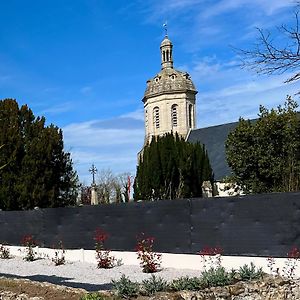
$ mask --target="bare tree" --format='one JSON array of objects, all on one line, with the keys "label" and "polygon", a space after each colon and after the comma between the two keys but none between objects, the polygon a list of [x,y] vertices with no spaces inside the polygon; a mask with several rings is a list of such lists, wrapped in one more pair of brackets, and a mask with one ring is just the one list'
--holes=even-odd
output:
[{"label": "bare tree", "polygon": [[128,184],[128,179],[129,173],[125,173],[117,175],[113,174],[113,172],[109,169],[104,169],[99,171],[98,176],[97,184],[97,188],[99,203],[109,203],[116,202],[118,203],[123,202],[129,202],[128,189],[129,189]]},{"label": "bare tree", "polygon": [[258,41],[251,50],[235,49],[237,53],[241,56],[243,67],[250,69],[260,74],[282,74],[289,71],[294,72],[292,76],[286,79],[285,83],[296,81],[300,79],[300,43],[299,20],[299,15],[300,1],[297,1],[297,11],[294,12],[295,23],[293,27],[290,27],[286,25],[281,25],[277,30],[279,34],[278,37],[281,43],[277,43],[269,31],[258,28],[257,29],[259,33]]}]

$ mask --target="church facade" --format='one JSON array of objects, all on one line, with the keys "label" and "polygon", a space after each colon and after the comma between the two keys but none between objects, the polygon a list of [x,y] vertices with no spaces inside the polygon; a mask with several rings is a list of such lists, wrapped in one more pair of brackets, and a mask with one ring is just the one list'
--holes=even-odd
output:
[{"label": "church facade", "polygon": [[167,35],[166,35],[160,46],[161,58],[161,71],[151,79],[147,81],[147,87],[143,98],[145,123],[145,143],[149,142],[153,136],[158,136],[170,132],[177,133],[185,138],[191,130],[196,128],[196,97],[197,91],[188,73],[174,69],[173,64],[173,46]]}]

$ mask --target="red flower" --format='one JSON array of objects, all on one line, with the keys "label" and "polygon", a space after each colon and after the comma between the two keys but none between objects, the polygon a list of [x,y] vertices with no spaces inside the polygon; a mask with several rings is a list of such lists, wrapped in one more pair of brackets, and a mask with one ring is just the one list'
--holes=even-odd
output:
[{"label": "red flower", "polygon": [[37,244],[38,243],[34,240],[32,235],[26,235],[22,237],[21,243],[22,245],[28,247],[36,246]]},{"label": "red flower", "polygon": [[300,257],[300,250],[296,247],[294,246],[288,253],[287,255],[289,259],[290,258],[299,259]]},{"label": "red flower", "polygon": [[108,238],[108,234],[103,230],[101,228],[97,228],[95,232],[94,239],[96,243],[104,243],[104,241]]},{"label": "red flower", "polygon": [[205,246],[202,250],[197,253],[202,256],[206,255],[211,256],[217,255],[221,255],[224,251],[222,248],[217,246],[218,247],[213,247]]}]

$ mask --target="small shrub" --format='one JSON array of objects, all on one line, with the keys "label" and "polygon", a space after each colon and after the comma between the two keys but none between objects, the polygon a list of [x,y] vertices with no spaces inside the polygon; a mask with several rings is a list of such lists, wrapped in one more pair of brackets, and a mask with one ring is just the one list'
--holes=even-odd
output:
[{"label": "small shrub", "polygon": [[9,248],[4,246],[5,245],[0,245],[0,258],[3,259],[10,259],[11,257]]},{"label": "small shrub", "polygon": [[112,282],[113,286],[117,293],[117,295],[123,298],[130,299],[131,297],[135,297],[138,295],[139,291],[139,284],[135,282],[133,282],[127,277],[123,274],[119,280],[117,281],[112,280]]},{"label": "small shrub", "polygon": [[172,291],[178,291],[185,290],[194,291],[201,290],[203,286],[203,283],[201,279],[196,277],[188,278],[190,277],[186,276],[184,277],[180,277],[176,279],[173,280],[169,285],[169,289]]},{"label": "small shrub", "polygon": [[154,238],[152,237],[145,237],[144,233],[142,233],[138,238],[136,248],[137,256],[140,261],[140,265],[144,273],[151,273],[158,272],[161,268],[161,254],[155,253],[153,250]]},{"label": "small shrub", "polygon": [[55,266],[64,265],[65,263],[65,250],[63,246],[62,241],[60,241],[58,246],[59,246],[57,250],[55,252],[54,258],[52,258],[52,262],[54,262]]},{"label": "small shrub", "polygon": [[197,253],[200,255],[203,262],[203,268],[206,269],[207,265],[207,261],[209,265],[209,269],[213,268],[217,268],[221,267],[222,256],[223,252],[224,252],[222,248],[217,246],[218,247],[213,247],[205,246],[202,250]]},{"label": "small shrub", "polygon": [[38,245],[36,241],[34,239],[32,235],[26,235],[22,238],[21,243],[25,247],[25,255],[24,260],[29,261],[34,261],[37,257],[36,258],[37,253],[32,249]]},{"label": "small shrub", "polygon": [[152,295],[157,292],[166,291],[168,287],[168,285],[166,281],[160,277],[156,277],[155,275],[151,275],[151,278],[149,279],[143,280],[142,283],[143,290],[145,295],[149,296]]},{"label": "small shrub", "polygon": [[110,254],[110,250],[105,249],[104,244],[108,237],[108,234],[101,229],[97,228],[99,229],[96,229],[94,238],[95,244],[96,255],[97,265],[98,268],[112,268],[116,265],[117,261],[116,261],[115,257]]},{"label": "small shrub", "polygon": [[294,247],[288,252],[286,262],[285,260],[285,265],[283,268],[283,276],[287,277],[291,279],[295,276],[295,270],[298,264],[300,257],[300,250],[296,247]]},{"label": "small shrub", "polygon": [[277,274],[278,276],[279,272],[279,268],[275,269],[276,262],[275,264],[275,258],[273,257],[268,257],[267,260],[267,265],[270,270],[270,274]]},{"label": "small shrub", "polygon": [[256,268],[253,262],[252,263],[251,261],[250,266],[246,264],[239,268],[238,272],[238,276],[239,274],[241,280],[246,281],[250,280],[257,279],[261,278],[263,274],[262,269],[263,268]]},{"label": "small shrub", "polygon": [[232,272],[230,273],[227,272],[224,267],[219,267],[217,268],[212,268],[206,271],[206,270],[202,272],[201,277],[202,285],[203,287],[222,286],[228,285],[232,283],[233,281],[233,277]]}]

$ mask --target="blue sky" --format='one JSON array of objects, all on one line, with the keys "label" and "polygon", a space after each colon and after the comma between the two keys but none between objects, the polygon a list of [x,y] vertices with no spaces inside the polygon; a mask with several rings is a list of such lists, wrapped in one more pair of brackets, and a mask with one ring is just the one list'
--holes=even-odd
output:
[{"label": "blue sky", "polygon": [[[141,101],[146,85],[146,81],[160,71],[160,57],[159,46],[165,34],[162,25],[167,19],[169,36],[174,46],[173,52],[175,68],[189,72],[199,92],[197,96],[197,128],[236,121],[239,117],[256,118],[260,103],[270,108],[282,103],[287,94],[295,94],[299,89],[299,83],[283,84],[288,74],[273,76],[258,76],[240,68],[238,58],[232,47],[249,48],[257,39],[256,27],[272,31],[282,24],[292,24],[293,1],[283,0],[142,0],[131,1],[111,0],[43,0],[12,0],[0,2],[0,99],[15,98],[21,104],[28,104],[36,116],[44,115],[48,123],[53,123],[63,129],[66,150],[71,152],[75,168],[84,183],[88,184],[92,181],[88,170],[93,162],[99,170],[109,168],[115,173],[131,172],[134,176],[136,165],[136,155],[143,145],[144,135],[143,106]],[[283,43],[275,33],[275,43]]]}]

